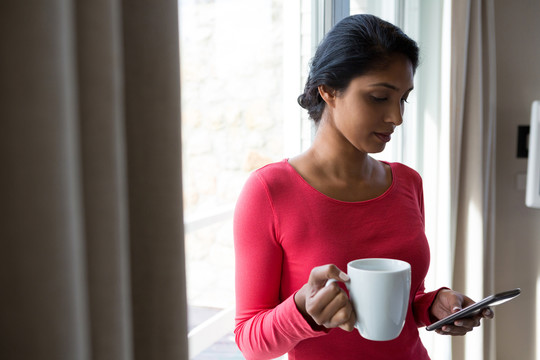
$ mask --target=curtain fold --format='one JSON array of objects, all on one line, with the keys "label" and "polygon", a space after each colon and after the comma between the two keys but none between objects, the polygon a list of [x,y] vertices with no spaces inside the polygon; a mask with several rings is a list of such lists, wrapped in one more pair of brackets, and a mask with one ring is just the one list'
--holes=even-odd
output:
[{"label": "curtain fold", "polygon": [[[451,186],[452,190],[451,211],[452,236],[454,251],[453,287],[478,301],[494,291],[494,235],[493,230],[495,215],[495,138],[496,134],[495,103],[496,98],[495,67],[494,13],[492,0],[452,1],[451,118]],[[485,321],[482,327],[463,338],[453,338],[453,359],[493,359],[495,355],[493,349],[494,322]]]},{"label": "curtain fold", "polygon": [[187,339],[182,200],[178,23],[177,2],[161,0],[113,1],[90,1],[48,0],[0,3],[0,207],[0,359],[187,359]]},{"label": "curtain fold", "polygon": [[177,359],[187,355],[186,348],[179,339],[184,338],[186,313],[184,262],[181,163],[179,47],[178,9],[176,1],[128,0],[122,2],[123,10],[125,78],[126,126],[128,164],[131,262],[137,266],[132,266],[131,276],[135,355],[137,359]]},{"label": "curtain fold", "polygon": [[76,4],[75,20],[76,24],[80,136],[85,230],[90,328],[92,359],[131,359],[133,354],[131,337],[132,333],[129,264],[129,244],[126,159],[124,125],[124,108],[121,9],[119,2],[101,0],[92,2],[82,1]]}]

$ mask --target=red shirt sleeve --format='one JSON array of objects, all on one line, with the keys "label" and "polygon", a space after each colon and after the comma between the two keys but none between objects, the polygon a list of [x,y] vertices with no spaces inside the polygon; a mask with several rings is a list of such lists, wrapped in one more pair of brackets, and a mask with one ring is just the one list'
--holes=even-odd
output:
[{"label": "red shirt sleeve", "polygon": [[278,241],[279,225],[274,214],[273,205],[265,184],[255,172],[247,181],[237,202],[234,219],[234,235],[236,263],[235,277],[236,297],[236,320],[235,335],[237,344],[247,359],[269,359],[277,357],[289,351],[300,341],[308,338],[326,334],[321,331],[316,331],[310,327],[296,307],[293,294],[284,300],[280,296],[280,289],[283,255],[282,248]]},{"label": "red shirt sleeve", "polygon": [[416,294],[412,304],[415,321],[418,327],[422,327],[427,326],[435,322],[431,315],[430,310],[432,304],[439,291],[447,288],[443,287],[435,291],[430,292],[426,293],[424,287],[423,281],[422,284]]}]

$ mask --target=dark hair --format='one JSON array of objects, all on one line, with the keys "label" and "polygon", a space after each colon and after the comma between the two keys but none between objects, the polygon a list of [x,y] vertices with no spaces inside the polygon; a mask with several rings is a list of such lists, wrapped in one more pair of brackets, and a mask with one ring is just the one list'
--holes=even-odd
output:
[{"label": "dark hair", "polygon": [[366,14],[348,16],[336,24],[327,34],[319,45],[310,65],[310,71],[303,94],[298,97],[298,104],[308,110],[309,115],[317,124],[320,120],[326,104],[318,92],[318,86],[326,85],[338,92],[345,90],[353,78],[374,70],[382,69],[388,65],[393,55],[400,53],[410,58],[414,72],[418,66],[419,56],[419,49],[415,41],[411,39],[398,27],[375,16]]}]

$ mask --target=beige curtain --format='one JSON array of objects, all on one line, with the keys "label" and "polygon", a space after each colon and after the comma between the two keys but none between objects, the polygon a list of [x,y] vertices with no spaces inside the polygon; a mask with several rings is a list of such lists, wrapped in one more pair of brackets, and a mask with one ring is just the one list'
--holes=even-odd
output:
[{"label": "beige curtain", "polygon": [[178,19],[177,1],[155,0],[78,0],[0,1],[0,359],[67,360],[187,359],[187,340],[181,173]]},{"label": "beige curtain", "polygon": [[[451,129],[451,142],[452,234],[454,253],[454,288],[467,294],[475,300],[479,300],[494,290],[494,278],[495,160],[496,110],[494,6],[492,0],[460,0],[452,2]],[[484,322],[483,327],[465,337],[453,339],[453,359],[495,359],[494,346],[494,322]]]}]

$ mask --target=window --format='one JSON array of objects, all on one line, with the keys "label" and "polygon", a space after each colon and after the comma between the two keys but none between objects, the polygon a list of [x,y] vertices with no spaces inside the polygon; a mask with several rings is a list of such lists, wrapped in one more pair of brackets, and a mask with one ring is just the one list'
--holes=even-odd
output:
[{"label": "window", "polygon": [[[189,325],[190,331],[190,357],[194,357],[213,342],[232,343],[234,307],[234,254],[232,232],[232,215],[237,196],[251,171],[264,165],[298,153],[309,138],[310,128],[301,120],[302,112],[296,101],[302,87],[302,75],[310,56],[309,37],[309,24],[304,16],[309,13],[309,1],[273,0],[183,0],[179,2],[180,11],[182,123],[186,263]],[[227,351],[240,354],[235,346],[226,347]],[[211,324],[205,329],[205,321],[210,319]]]}]

